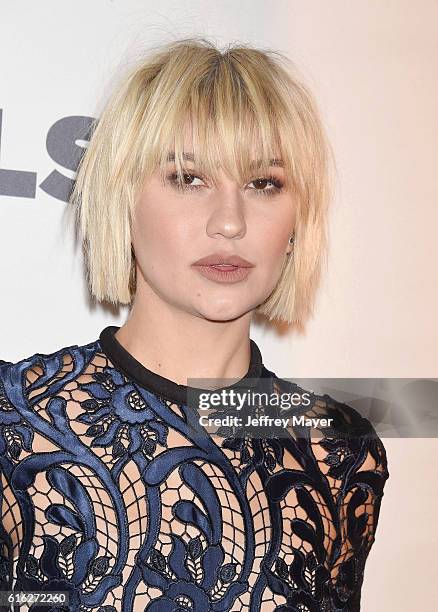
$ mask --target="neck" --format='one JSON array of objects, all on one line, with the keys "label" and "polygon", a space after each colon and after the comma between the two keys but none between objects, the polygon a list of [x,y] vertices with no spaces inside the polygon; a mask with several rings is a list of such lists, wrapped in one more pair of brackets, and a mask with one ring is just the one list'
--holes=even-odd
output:
[{"label": "neck", "polygon": [[[219,378],[240,379],[246,375],[250,361],[250,341],[249,336],[251,317],[251,312],[231,321],[212,321],[190,312],[184,311],[164,301],[149,288],[145,290],[137,289],[135,299],[127,320],[116,333],[116,338],[125,349],[146,368],[180,385],[188,385],[188,379],[207,378]],[[190,381],[190,387],[209,387],[201,381],[198,383]]]}]

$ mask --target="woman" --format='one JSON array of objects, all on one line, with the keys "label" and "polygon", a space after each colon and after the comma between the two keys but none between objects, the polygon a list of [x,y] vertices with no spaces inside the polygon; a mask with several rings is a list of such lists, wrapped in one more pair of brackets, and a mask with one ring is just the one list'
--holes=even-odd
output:
[{"label": "woman", "polygon": [[[330,149],[312,96],[282,55],[238,45],[221,52],[205,40],[192,37],[152,50],[120,83],[104,109],[80,165],[72,198],[87,259],[90,290],[97,300],[131,305],[129,317],[122,327],[108,326],[88,345],[64,347],[49,355],[39,353],[15,363],[0,363],[1,481],[2,485],[1,576],[3,590],[68,592],[68,603],[60,599],[51,609],[114,611],[251,610],[300,611],[359,610],[365,562],[375,537],[384,484],[389,475],[384,446],[369,423],[350,407],[329,397],[306,393],[311,402],[293,407],[288,414],[306,415],[306,423],[258,428],[204,427],[190,399],[215,390],[237,391],[262,384],[275,395],[305,391],[270,372],[249,333],[254,314],[301,326],[311,314],[326,249]],[[307,417],[332,419],[326,427]],[[225,401],[212,414],[226,416]]]}]

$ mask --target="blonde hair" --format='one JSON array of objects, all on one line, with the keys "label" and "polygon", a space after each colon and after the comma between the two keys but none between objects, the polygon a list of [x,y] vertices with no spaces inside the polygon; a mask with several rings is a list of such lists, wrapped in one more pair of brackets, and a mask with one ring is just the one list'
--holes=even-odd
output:
[{"label": "blonde hair", "polygon": [[87,263],[89,288],[98,301],[106,300],[113,303],[131,304],[136,291],[135,258],[131,244],[131,230],[137,195],[145,179],[158,168],[163,178],[169,150],[174,153],[177,173],[186,171],[183,156],[183,131],[187,121],[191,121],[195,160],[214,182],[218,176],[216,162],[241,185],[253,170],[255,151],[261,176],[268,171],[271,159],[279,155],[283,160],[285,176],[291,192],[291,205],[296,207],[293,253],[285,258],[279,281],[269,297],[254,310],[270,319],[302,324],[313,312],[316,291],[320,281],[322,265],[327,263],[327,212],[331,189],[329,161],[333,159],[314,98],[297,73],[294,63],[277,51],[256,49],[246,45],[230,46],[222,52],[209,41],[200,37],[188,37],[154,48],[130,69],[114,90],[99,119],[93,123],[90,142],[80,162],[70,202],[74,209]]}]

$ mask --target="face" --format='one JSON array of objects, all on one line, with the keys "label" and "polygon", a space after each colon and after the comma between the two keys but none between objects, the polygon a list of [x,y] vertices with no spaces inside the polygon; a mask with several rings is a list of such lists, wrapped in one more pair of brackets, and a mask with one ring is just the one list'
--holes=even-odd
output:
[{"label": "face", "polygon": [[[289,242],[295,223],[295,208],[291,192],[286,183],[284,169],[277,165],[270,168],[269,176],[252,175],[240,186],[222,172],[215,186],[209,177],[202,174],[192,161],[186,161],[189,173],[183,176],[183,182],[178,181],[174,162],[168,162],[165,184],[160,178],[158,170],[145,181],[136,206],[136,217],[132,227],[132,239],[137,265],[137,301],[139,294],[144,295],[151,289],[165,302],[192,315],[215,321],[233,320],[250,313],[269,296],[278,281],[286,255],[292,248]],[[237,255],[253,264],[244,278],[235,281],[236,272],[232,282],[224,281],[223,273],[218,281],[199,272],[204,269],[193,265],[197,260],[218,252],[222,254]],[[190,140],[186,137],[184,151],[190,153],[192,149]]]}]

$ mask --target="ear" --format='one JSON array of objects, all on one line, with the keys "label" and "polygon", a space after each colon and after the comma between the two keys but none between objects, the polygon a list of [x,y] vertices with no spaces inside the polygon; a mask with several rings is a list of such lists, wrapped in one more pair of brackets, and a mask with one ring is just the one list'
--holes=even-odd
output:
[{"label": "ear", "polygon": [[294,246],[294,236],[292,233],[292,235],[289,239],[287,248],[286,253],[288,255],[290,255],[292,253]]}]

